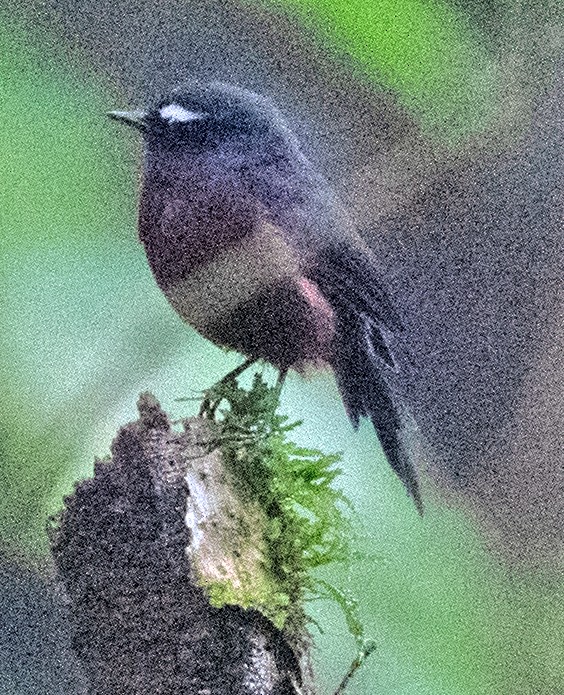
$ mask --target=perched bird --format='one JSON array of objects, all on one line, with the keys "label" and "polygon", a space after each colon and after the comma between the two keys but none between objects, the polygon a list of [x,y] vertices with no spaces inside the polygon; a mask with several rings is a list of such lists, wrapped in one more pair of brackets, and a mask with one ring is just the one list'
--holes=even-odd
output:
[{"label": "perched bird", "polygon": [[402,323],[378,277],[374,257],[358,235],[350,219],[327,182],[304,155],[295,136],[271,101],[250,91],[218,82],[206,84],[195,82],[173,91],[149,111],[112,111],[109,115],[141,130],[145,143],[144,172],[139,213],[139,234],[158,285],[179,315],[215,344],[237,350],[248,358],[240,370],[259,358],[270,362],[284,375],[290,369],[331,366],[346,409],[356,429],[362,416],[371,419],[386,457],[421,511],[422,507],[415,470],[401,441],[402,419],[384,375],[386,369],[397,369],[386,336],[402,330]]}]

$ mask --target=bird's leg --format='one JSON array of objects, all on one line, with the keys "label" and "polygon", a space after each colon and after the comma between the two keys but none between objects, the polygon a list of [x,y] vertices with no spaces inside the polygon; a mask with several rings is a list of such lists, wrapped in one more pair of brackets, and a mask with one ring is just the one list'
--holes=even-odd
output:
[{"label": "bird's leg", "polygon": [[221,400],[222,399],[217,399],[213,400],[211,394],[220,386],[233,381],[242,373],[256,362],[257,358],[249,358],[218,381],[212,388],[207,391],[200,408],[199,413],[199,417],[207,416],[213,419],[216,410]]},{"label": "bird's leg", "polygon": [[285,382],[288,372],[288,367],[285,367],[280,369],[276,383],[275,387],[277,391],[278,395],[279,395]]}]

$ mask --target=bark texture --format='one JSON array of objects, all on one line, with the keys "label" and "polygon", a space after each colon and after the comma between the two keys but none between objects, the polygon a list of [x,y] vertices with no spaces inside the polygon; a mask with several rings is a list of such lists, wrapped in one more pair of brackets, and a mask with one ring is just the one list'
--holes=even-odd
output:
[{"label": "bark texture", "polygon": [[79,483],[67,501],[51,540],[58,573],[66,591],[74,620],[73,645],[89,677],[91,695],[129,694],[260,695],[312,695],[313,689],[307,651],[296,646],[258,611],[234,606],[212,607],[204,590],[197,585],[190,557],[194,533],[187,524],[187,506],[190,494],[186,471],[194,457],[219,456],[217,452],[208,455],[200,442],[203,429],[201,420],[185,421],[183,432],[176,432],[154,398],[146,393],[139,400],[140,419],[123,427],[112,444],[112,459],[96,462],[94,478]]}]

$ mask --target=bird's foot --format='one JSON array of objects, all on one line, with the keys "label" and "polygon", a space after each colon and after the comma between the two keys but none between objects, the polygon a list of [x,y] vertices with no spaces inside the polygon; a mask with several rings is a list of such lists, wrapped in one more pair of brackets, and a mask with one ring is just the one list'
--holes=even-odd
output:
[{"label": "bird's foot", "polygon": [[258,360],[249,358],[217,382],[209,389],[204,392],[204,396],[199,411],[199,417],[215,420],[216,411],[224,397],[222,393],[224,387],[229,384],[234,383],[238,376]]}]

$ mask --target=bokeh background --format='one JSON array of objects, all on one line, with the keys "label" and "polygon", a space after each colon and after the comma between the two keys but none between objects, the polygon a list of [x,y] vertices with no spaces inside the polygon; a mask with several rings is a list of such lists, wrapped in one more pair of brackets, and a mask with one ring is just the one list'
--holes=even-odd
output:
[{"label": "bokeh background", "polygon": [[[564,591],[563,570],[564,510],[562,220],[563,143],[562,10],[559,3],[512,0],[277,0],[164,0],[47,0],[0,4],[0,375],[0,694],[83,693],[84,681],[69,649],[63,610],[52,582],[45,526],[74,482],[91,474],[94,457],[106,455],[117,427],[134,418],[137,393],[150,388],[174,416],[192,415],[195,406],[177,400],[211,384],[240,360],[207,344],[179,320],[156,288],[136,239],[136,205],[141,151],[138,137],[104,118],[109,109],[139,106],[190,76],[232,81],[270,95],[287,115],[309,154],[340,192],[381,261],[382,276],[406,319],[401,348],[404,370],[396,385],[414,414],[413,447],[424,475],[427,514],[421,520],[386,465],[368,425],[353,434],[331,378],[289,379],[282,406],[291,418],[305,420],[296,436],[305,444],[344,453],[342,487],[356,506],[360,559],[349,567],[328,568],[323,576],[357,596],[367,633],[379,647],[351,685],[350,695],[384,692],[393,695],[556,695],[564,691]],[[320,692],[331,693],[351,661],[355,645],[337,608],[317,601],[310,612],[325,630],[315,638]]]}]

